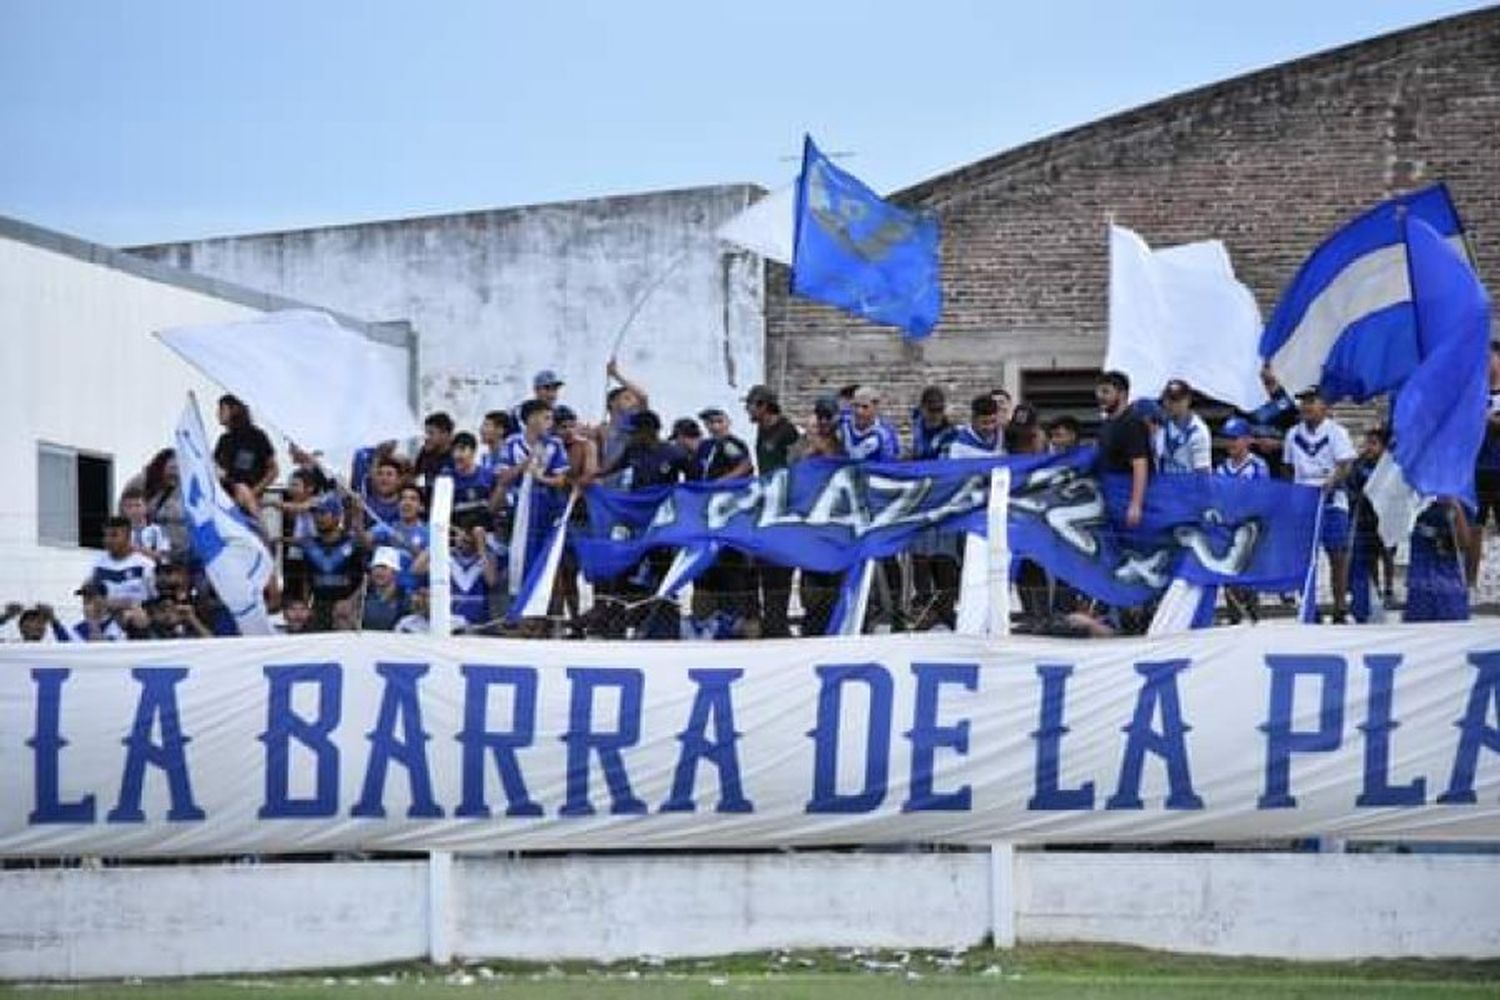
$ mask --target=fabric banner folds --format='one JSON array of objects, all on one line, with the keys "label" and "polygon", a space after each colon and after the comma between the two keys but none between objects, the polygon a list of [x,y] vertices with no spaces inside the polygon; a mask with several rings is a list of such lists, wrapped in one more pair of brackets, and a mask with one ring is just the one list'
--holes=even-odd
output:
[{"label": "fabric banner folds", "polygon": [[853,463],[812,459],[762,478],[619,492],[595,486],[588,491],[589,525],[571,536],[582,567],[589,579],[609,579],[631,570],[652,547],[695,550],[716,541],[762,560],[824,572],[843,572],[870,559],[899,554],[926,527],[984,533],[990,470],[1003,466],[1012,471],[1008,524],[1012,552],[1032,560],[1096,599],[1131,607],[1156,597],[1175,576],[1200,585],[1225,584],[1269,590],[1296,589],[1305,575],[1319,499],[1319,491],[1276,480],[1244,480],[1233,477],[1177,477],[1169,484],[1151,483],[1141,528],[1127,531],[1109,513],[1124,510],[1128,483],[1096,477],[1092,449],[1056,456],[899,463]]},{"label": "fabric banner folds", "polygon": [[1500,836],[1500,628],[1481,623],[1312,630],[1290,625],[1116,641],[883,636],[758,643],[579,643],[370,634],[0,647],[0,856],[187,855],[352,851],[758,848],[823,844],[1238,840],[1311,836],[1487,840]]}]

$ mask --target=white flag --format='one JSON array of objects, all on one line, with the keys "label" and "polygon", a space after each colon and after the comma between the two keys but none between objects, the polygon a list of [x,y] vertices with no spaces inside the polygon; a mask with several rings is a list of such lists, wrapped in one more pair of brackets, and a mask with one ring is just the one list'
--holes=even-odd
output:
[{"label": "white flag", "polygon": [[796,185],[792,184],[770,193],[721,225],[716,231],[717,238],[744,248],[765,258],[790,266],[794,255],[795,205]]},{"label": "white flag", "polygon": [[405,351],[373,341],[341,326],[325,313],[308,310],[292,310],[266,314],[243,322],[161,330],[155,336],[199,370],[245,402],[257,416],[308,449],[353,449],[385,441],[418,437],[422,433],[408,402],[408,359]]},{"label": "white flag", "polygon": [[195,398],[191,392],[175,433],[175,443],[184,509],[188,524],[191,546],[203,565],[216,594],[233,616],[242,635],[271,634],[272,630],[262,594],[275,564],[261,539],[242,521],[236,507],[219,484]]},{"label": "white flag", "polygon": [[1378,530],[1385,547],[1395,547],[1409,537],[1425,505],[1420,494],[1407,483],[1401,468],[1390,450],[1382,454],[1362,493],[1375,512],[1378,519]]},{"label": "white flag", "polygon": [[1253,294],[1235,278],[1227,251],[1221,241],[1202,241],[1153,251],[1136,233],[1122,227],[1110,226],[1109,339],[1104,369],[1123,371],[1129,376],[1134,397],[1156,398],[1170,379],[1181,379],[1208,396],[1249,412],[1268,401],[1259,378],[1261,319]]}]

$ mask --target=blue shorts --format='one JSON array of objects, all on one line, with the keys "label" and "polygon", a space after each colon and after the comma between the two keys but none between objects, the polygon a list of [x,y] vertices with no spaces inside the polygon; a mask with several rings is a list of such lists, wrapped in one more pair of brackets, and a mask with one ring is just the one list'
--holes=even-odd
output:
[{"label": "blue shorts", "polygon": [[1347,510],[1329,505],[1323,508],[1320,540],[1324,551],[1331,555],[1347,552],[1349,547],[1350,531],[1350,519]]}]

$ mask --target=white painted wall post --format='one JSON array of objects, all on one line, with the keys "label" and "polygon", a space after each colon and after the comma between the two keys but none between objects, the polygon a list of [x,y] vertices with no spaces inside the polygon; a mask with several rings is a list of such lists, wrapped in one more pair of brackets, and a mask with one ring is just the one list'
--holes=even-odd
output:
[{"label": "white painted wall post", "polygon": [[448,965],[453,959],[454,908],[452,890],[453,868],[453,857],[450,851],[433,851],[428,854],[428,883],[427,904],[428,956],[431,963],[438,966]]},{"label": "white painted wall post", "polygon": [[1011,842],[998,842],[990,845],[990,924],[994,948],[1011,949],[1016,943],[1015,855],[1014,846]]}]

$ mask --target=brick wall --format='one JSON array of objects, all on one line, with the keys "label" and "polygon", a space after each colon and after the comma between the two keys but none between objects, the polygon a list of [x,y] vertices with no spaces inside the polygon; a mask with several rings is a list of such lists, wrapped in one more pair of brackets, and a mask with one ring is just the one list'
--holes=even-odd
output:
[{"label": "brick wall", "polygon": [[814,395],[855,380],[883,388],[892,416],[909,408],[922,385],[936,381],[956,403],[998,383],[1017,389],[1022,369],[1092,367],[1103,361],[1107,304],[1106,222],[1111,216],[1156,246],[1207,238],[1224,239],[1239,272],[1269,317],[1281,290],[1313,247],[1342,220],[1395,193],[1439,180],[1448,182],[1467,225],[1487,286],[1500,293],[1500,8],[1491,8],[1345,47],[1187,93],[1010,150],[901,192],[895,200],[936,210],[943,226],[944,314],[935,335],[923,344],[906,344],[896,332],[787,295],[786,269],[771,265],[767,285],[767,374],[801,418]]}]

